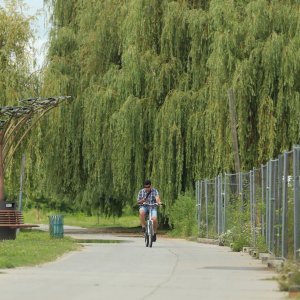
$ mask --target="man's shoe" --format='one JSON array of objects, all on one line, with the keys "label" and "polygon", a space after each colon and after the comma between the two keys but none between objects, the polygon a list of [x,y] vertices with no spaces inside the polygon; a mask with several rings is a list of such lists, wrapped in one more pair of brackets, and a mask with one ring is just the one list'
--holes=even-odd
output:
[{"label": "man's shoe", "polygon": [[153,242],[156,242],[156,233],[154,233],[153,238]]}]

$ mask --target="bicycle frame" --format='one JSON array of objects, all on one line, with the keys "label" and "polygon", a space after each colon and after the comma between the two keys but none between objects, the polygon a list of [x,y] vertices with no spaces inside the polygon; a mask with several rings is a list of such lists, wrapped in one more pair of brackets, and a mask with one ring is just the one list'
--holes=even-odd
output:
[{"label": "bicycle frame", "polygon": [[142,204],[149,207],[149,211],[148,216],[146,221],[145,232],[145,243],[146,247],[152,247],[153,242],[154,230],[152,216],[152,210],[154,206],[158,206],[158,204],[156,203],[152,204]]}]

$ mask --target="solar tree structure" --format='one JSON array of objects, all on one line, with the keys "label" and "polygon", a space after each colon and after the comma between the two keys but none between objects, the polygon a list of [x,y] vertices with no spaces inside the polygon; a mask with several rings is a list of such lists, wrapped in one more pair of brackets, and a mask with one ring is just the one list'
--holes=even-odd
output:
[{"label": "solar tree structure", "polygon": [[72,97],[69,96],[57,96],[59,97],[41,98],[32,98],[19,100],[20,104],[19,106],[0,106],[0,203],[5,200],[4,177],[6,168],[13,155],[29,132],[34,126],[47,112],[56,107],[61,103],[67,101]]}]

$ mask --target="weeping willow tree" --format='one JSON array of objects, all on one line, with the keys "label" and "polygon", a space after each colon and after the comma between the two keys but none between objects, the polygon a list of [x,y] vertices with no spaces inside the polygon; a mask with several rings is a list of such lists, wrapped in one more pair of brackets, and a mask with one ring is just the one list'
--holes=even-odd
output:
[{"label": "weeping willow tree", "polygon": [[[292,111],[299,111],[294,101],[299,98],[299,85],[295,84],[295,80],[299,77],[299,49],[294,48],[295,44],[299,43],[299,3],[295,1],[275,1],[271,3],[259,0],[261,1],[250,1],[246,8],[246,14],[244,22],[245,44],[243,58],[239,63],[233,78],[239,100],[238,108],[239,114],[239,132],[240,146],[245,147],[246,143],[245,138],[256,146],[249,147],[250,151],[244,159],[253,157],[246,166],[250,167],[249,163],[257,165],[277,155],[285,149],[290,149],[293,144],[299,142],[299,135],[290,136],[298,126],[298,120],[292,115]],[[293,59],[290,55],[293,50]]]},{"label": "weeping willow tree", "polygon": [[[193,0],[107,0],[101,1],[59,0],[53,1],[47,0],[52,12],[52,29],[46,69],[43,79],[43,93],[71,94],[75,100],[70,108],[57,111],[42,123],[28,146],[32,154],[29,163],[30,182],[27,193],[34,199],[50,199],[60,208],[83,209],[91,213],[99,210],[109,215],[120,215],[124,206],[133,203],[137,192],[145,178],[151,178],[154,185],[160,190],[163,201],[167,204],[166,215],[179,194],[193,191],[195,179],[215,176],[220,172],[234,172],[234,157],[232,148],[228,98],[228,89],[234,89],[236,99],[237,127],[241,166],[245,171],[266,161],[299,141],[300,113],[299,101],[300,53],[300,13],[298,1],[236,0],[213,0],[209,1]],[[37,165],[39,172],[32,172]]]}]

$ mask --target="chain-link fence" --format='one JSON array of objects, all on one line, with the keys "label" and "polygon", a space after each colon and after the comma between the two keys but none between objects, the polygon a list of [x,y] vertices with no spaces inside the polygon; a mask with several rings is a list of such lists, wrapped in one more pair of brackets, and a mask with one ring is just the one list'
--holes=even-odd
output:
[{"label": "chain-link fence", "polygon": [[259,242],[263,241],[268,251],[277,257],[297,259],[300,240],[299,231],[300,206],[299,199],[300,145],[295,145],[292,151],[287,151],[267,163],[246,173],[228,174],[221,174],[213,179],[207,179],[196,182],[197,217],[200,235],[209,238],[215,238],[233,228],[248,229],[248,234],[250,237],[250,243],[252,247],[256,247]]}]

